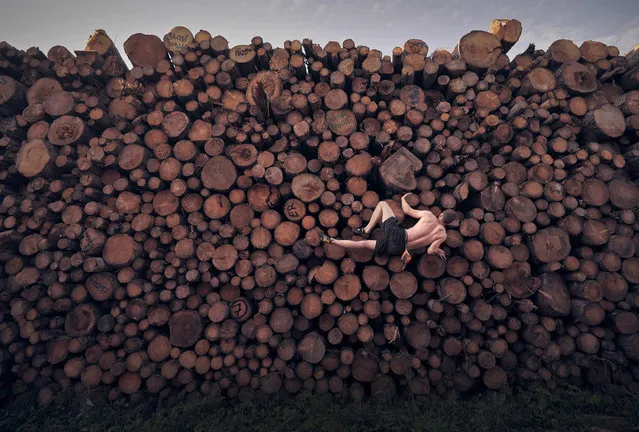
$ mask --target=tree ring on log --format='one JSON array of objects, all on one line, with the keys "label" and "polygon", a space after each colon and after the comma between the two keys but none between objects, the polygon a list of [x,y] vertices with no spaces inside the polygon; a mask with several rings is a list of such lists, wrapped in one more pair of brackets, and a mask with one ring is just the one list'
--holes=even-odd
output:
[{"label": "tree ring on log", "polygon": [[35,139],[27,142],[22,145],[16,156],[16,168],[19,173],[28,178],[36,176],[44,170],[51,161],[51,153],[45,142],[39,139]]},{"label": "tree ring on log", "polygon": [[562,260],[568,256],[571,250],[571,246],[569,237],[567,233],[561,229],[553,227],[540,230],[535,236],[532,242],[532,252],[536,259],[543,263],[558,262]]},{"label": "tree ring on log", "polygon": [[237,177],[237,172],[235,166],[231,160],[223,156],[215,156],[206,162],[202,170],[201,177],[203,185],[207,188],[219,191],[226,191],[234,184]]},{"label": "tree ring on log", "polygon": [[488,32],[475,30],[463,36],[456,47],[456,51],[459,55],[466,63],[470,68],[484,70],[495,64],[502,53],[502,48],[499,39],[494,35]]},{"label": "tree ring on log", "polygon": [[202,332],[202,323],[199,314],[195,311],[187,310],[189,311],[180,311],[173,314],[169,321],[170,338],[171,344],[178,347],[185,348],[192,346],[200,339]]},{"label": "tree ring on log", "polygon": [[97,314],[95,309],[91,304],[84,303],[74,307],[67,315],[65,321],[65,331],[69,336],[74,337],[86,336],[92,332],[97,322]]},{"label": "tree ring on log", "polygon": [[302,201],[308,203],[317,200],[321,196],[325,189],[325,183],[318,177],[311,174],[299,174],[292,179],[291,189],[294,195]]},{"label": "tree ring on log", "polygon": [[48,140],[52,145],[61,146],[69,145],[77,142],[84,133],[85,125],[81,119],[74,116],[64,115],[54,120],[48,132]]}]

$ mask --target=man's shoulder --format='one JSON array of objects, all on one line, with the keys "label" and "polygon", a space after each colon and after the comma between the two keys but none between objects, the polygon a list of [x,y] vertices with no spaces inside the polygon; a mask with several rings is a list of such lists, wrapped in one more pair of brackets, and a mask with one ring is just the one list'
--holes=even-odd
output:
[{"label": "man's shoulder", "polygon": [[434,231],[438,234],[443,237],[447,237],[447,232],[446,227],[441,224],[438,223],[437,226]]},{"label": "man's shoulder", "polygon": [[437,217],[431,212],[427,210],[421,210],[422,214],[421,213],[420,221],[430,222],[434,222],[437,221]]}]

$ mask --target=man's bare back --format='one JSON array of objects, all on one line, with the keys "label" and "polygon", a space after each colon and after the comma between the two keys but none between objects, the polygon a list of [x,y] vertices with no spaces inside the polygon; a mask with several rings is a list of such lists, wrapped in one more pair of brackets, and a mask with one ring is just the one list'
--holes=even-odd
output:
[{"label": "man's bare back", "polygon": [[423,215],[413,227],[407,229],[408,240],[407,249],[419,249],[428,246],[436,240],[442,238],[445,240],[447,236],[445,228],[433,213],[429,212]]},{"label": "man's bare back", "polygon": [[407,194],[401,198],[402,209],[405,214],[419,220],[414,226],[407,230],[407,249],[411,250],[423,248],[430,245],[427,251],[428,254],[438,254],[442,259],[446,259],[445,252],[439,248],[445,242],[447,235],[445,225],[451,222],[451,215],[442,213],[439,217],[435,216],[432,212],[425,210],[417,210],[412,208],[406,201]]}]

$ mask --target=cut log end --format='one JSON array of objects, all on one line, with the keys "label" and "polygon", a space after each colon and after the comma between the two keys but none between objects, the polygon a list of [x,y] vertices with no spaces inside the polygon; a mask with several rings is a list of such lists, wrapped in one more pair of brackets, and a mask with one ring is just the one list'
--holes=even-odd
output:
[{"label": "cut log end", "polygon": [[502,47],[498,38],[494,35],[488,32],[475,30],[463,36],[460,40],[455,51],[458,56],[471,68],[480,70],[484,70],[496,64],[498,59],[502,53]]},{"label": "cut log end", "polygon": [[19,173],[26,177],[33,177],[38,175],[44,171],[49,166],[51,166],[52,158],[53,153],[50,148],[43,140],[36,139],[27,142],[22,145],[16,157],[16,167]]}]

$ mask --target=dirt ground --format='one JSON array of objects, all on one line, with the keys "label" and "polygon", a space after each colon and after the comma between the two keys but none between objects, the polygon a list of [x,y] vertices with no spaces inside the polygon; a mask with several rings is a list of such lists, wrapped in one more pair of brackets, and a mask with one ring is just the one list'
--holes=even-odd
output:
[{"label": "dirt ground", "polygon": [[434,396],[418,400],[407,396],[398,396],[390,400],[371,399],[363,403],[359,403],[326,396],[303,394],[292,397],[265,397],[259,394],[249,395],[242,401],[217,401],[204,397],[194,402],[181,401],[170,408],[149,397],[137,404],[121,402],[106,403],[103,395],[78,395],[68,398],[63,395],[50,407],[36,407],[32,396],[26,395],[6,402],[0,410],[0,430],[21,432],[120,431],[261,431],[314,431],[426,431],[430,432],[449,431],[497,432],[502,431],[583,431],[596,432],[611,431],[639,431],[639,394],[614,395],[609,392],[585,391],[570,387],[565,387],[555,391],[517,392],[513,395],[495,394],[477,395],[465,400],[449,400]]}]

